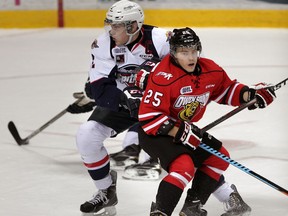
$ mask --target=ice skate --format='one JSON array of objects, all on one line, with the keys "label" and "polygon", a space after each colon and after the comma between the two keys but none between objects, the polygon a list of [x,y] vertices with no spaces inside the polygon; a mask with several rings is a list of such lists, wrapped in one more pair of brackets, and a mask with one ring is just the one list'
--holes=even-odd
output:
[{"label": "ice skate", "polygon": [[140,146],[135,144],[133,144],[128,146],[121,151],[111,154],[110,155],[110,166],[116,169],[123,169],[127,166],[138,163],[139,158],[139,154],[141,150]]},{"label": "ice skate", "polygon": [[155,204],[153,201],[151,205],[150,216],[169,216],[158,209],[157,208],[156,202]]},{"label": "ice skate", "polygon": [[222,216],[249,216],[251,212],[251,208],[244,202],[237,190],[235,185],[232,184],[231,187],[234,191],[235,192],[231,193],[228,201],[224,203],[224,210],[227,212],[221,215]]},{"label": "ice skate", "polygon": [[161,166],[151,158],[143,163],[142,163],[131,165],[125,168],[123,176],[123,178],[133,180],[158,180],[160,176],[162,169],[161,171]]},{"label": "ice skate", "polygon": [[190,189],[189,189],[186,197],[184,205],[181,210],[179,214],[181,216],[207,216],[207,211],[204,209],[202,209],[202,205],[197,197],[192,196],[189,194],[189,190],[192,190]]},{"label": "ice skate", "polygon": [[111,169],[110,174],[112,178],[112,183],[110,187],[106,189],[102,190],[100,190],[95,194],[91,200],[87,201],[80,206],[80,210],[83,214],[81,215],[86,216],[112,216],[116,215],[116,210],[115,206],[118,202],[116,191],[117,172]]}]

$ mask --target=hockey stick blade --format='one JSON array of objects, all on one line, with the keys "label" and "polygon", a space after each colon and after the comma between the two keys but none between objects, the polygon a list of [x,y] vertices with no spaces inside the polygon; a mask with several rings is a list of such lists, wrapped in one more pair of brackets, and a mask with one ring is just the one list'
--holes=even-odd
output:
[{"label": "hockey stick blade", "polygon": [[[25,145],[29,144],[29,140],[38,134],[50,125],[61,117],[67,112],[67,108],[66,108],[63,110],[40,127],[39,128],[35,130],[25,138],[23,139],[21,138],[17,129],[13,121],[10,121],[8,124],[8,128],[12,135],[15,140],[19,146],[21,145]],[[76,104],[80,102],[84,97],[81,97],[75,101],[74,104]]]},{"label": "hockey stick blade", "polygon": [[8,124],[8,128],[13,137],[19,146],[20,145],[25,145],[29,144],[29,139],[26,138],[24,139],[21,138],[17,129],[13,121],[10,121]]}]

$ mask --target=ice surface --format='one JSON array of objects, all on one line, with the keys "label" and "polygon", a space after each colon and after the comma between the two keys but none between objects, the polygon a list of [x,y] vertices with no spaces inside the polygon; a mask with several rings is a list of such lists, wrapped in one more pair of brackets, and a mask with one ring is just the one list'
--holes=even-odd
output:
[{"label": "ice surface", "polygon": [[[1,29],[0,34],[0,107],[1,111],[0,122],[1,139],[0,148],[0,215],[20,216],[75,216],[80,215],[79,205],[94,193],[94,186],[82,164],[75,145],[75,133],[80,124],[86,120],[89,114],[72,115],[67,113],[61,118],[31,140],[29,145],[20,147],[15,143],[6,126],[10,120],[14,121],[22,137],[25,137],[38,128],[74,101],[72,92],[82,91],[90,61],[90,43],[103,30],[99,29],[47,29],[5,30]],[[265,110],[243,111],[209,131],[223,142],[230,151],[231,158],[282,187],[288,189],[288,140],[287,136],[288,120],[288,85],[277,91],[277,100]],[[262,81],[275,84],[288,77],[288,29],[218,28],[197,28],[196,30],[202,41],[205,56],[213,59],[227,71],[231,78],[236,78],[241,82],[252,84]],[[252,215],[259,216],[288,216],[288,198],[284,195],[231,165],[225,175],[228,182],[236,184],[241,194],[253,210]],[[155,196],[159,181],[145,182],[123,180],[119,171],[118,188],[119,203],[117,206],[118,216],[144,216],[149,214],[150,205]],[[197,124],[202,127],[231,110],[232,108],[211,103],[204,119]],[[222,205],[212,195],[206,206],[210,216],[219,216],[222,212]],[[106,145],[111,153],[121,149],[121,141],[125,134],[121,134],[117,138],[107,140]],[[182,206],[185,196],[184,194],[173,215],[176,216]]]}]

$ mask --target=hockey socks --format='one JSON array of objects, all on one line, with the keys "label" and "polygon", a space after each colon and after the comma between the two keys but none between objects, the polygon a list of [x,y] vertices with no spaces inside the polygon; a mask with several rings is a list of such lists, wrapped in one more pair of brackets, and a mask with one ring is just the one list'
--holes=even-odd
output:
[{"label": "hockey socks", "polygon": [[182,194],[183,190],[176,186],[165,181],[161,181],[160,186],[159,184],[158,192],[156,198],[156,208],[162,212],[166,213],[169,216],[170,216],[178,203],[179,200]]}]

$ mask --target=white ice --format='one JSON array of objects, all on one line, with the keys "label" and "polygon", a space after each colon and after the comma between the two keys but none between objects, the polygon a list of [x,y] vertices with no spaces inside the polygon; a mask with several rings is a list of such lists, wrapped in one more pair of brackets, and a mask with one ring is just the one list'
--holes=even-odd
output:
[{"label": "white ice", "polygon": [[[0,129],[1,133],[0,154],[0,215],[20,216],[80,216],[79,205],[95,192],[94,186],[82,164],[75,145],[75,133],[80,124],[86,120],[89,114],[66,114],[43,131],[31,139],[29,145],[18,146],[7,129],[7,125],[10,120],[14,121],[22,137],[26,137],[74,101],[71,93],[83,90],[90,62],[90,44],[102,29],[45,29],[7,30],[1,29],[0,34]],[[288,190],[288,85],[277,90],[277,100],[268,109],[251,111],[244,110],[209,131],[210,133],[219,138],[230,151],[231,157],[251,170]],[[196,28],[202,42],[205,56],[213,59],[227,71],[231,78],[250,85],[260,82],[277,83],[288,77],[288,29],[241,28]],[[237,168],[230,166],[225,175],[228,182],[236,184],[244,200],[252,207],[254,216],[288,216],[288,201],[287,196]],[[118,216],[149,216],[150,203],[155,197],[159,181],[130,181],[122,179],[120,170],[118,181],[118,192],[119,202],[117,206]],[[228,112],[232,107],[211,104],[205,116],[197,125],[202,127]],[[223,212],[222,205],[212,195],[205,207],[211,216],[219,216]],[[111,153],[120,150],[124,134],[120,134],[117,138],[107,140],[106,145]],[[184,203],[185,193],[172,215],[176,216]]]}]

